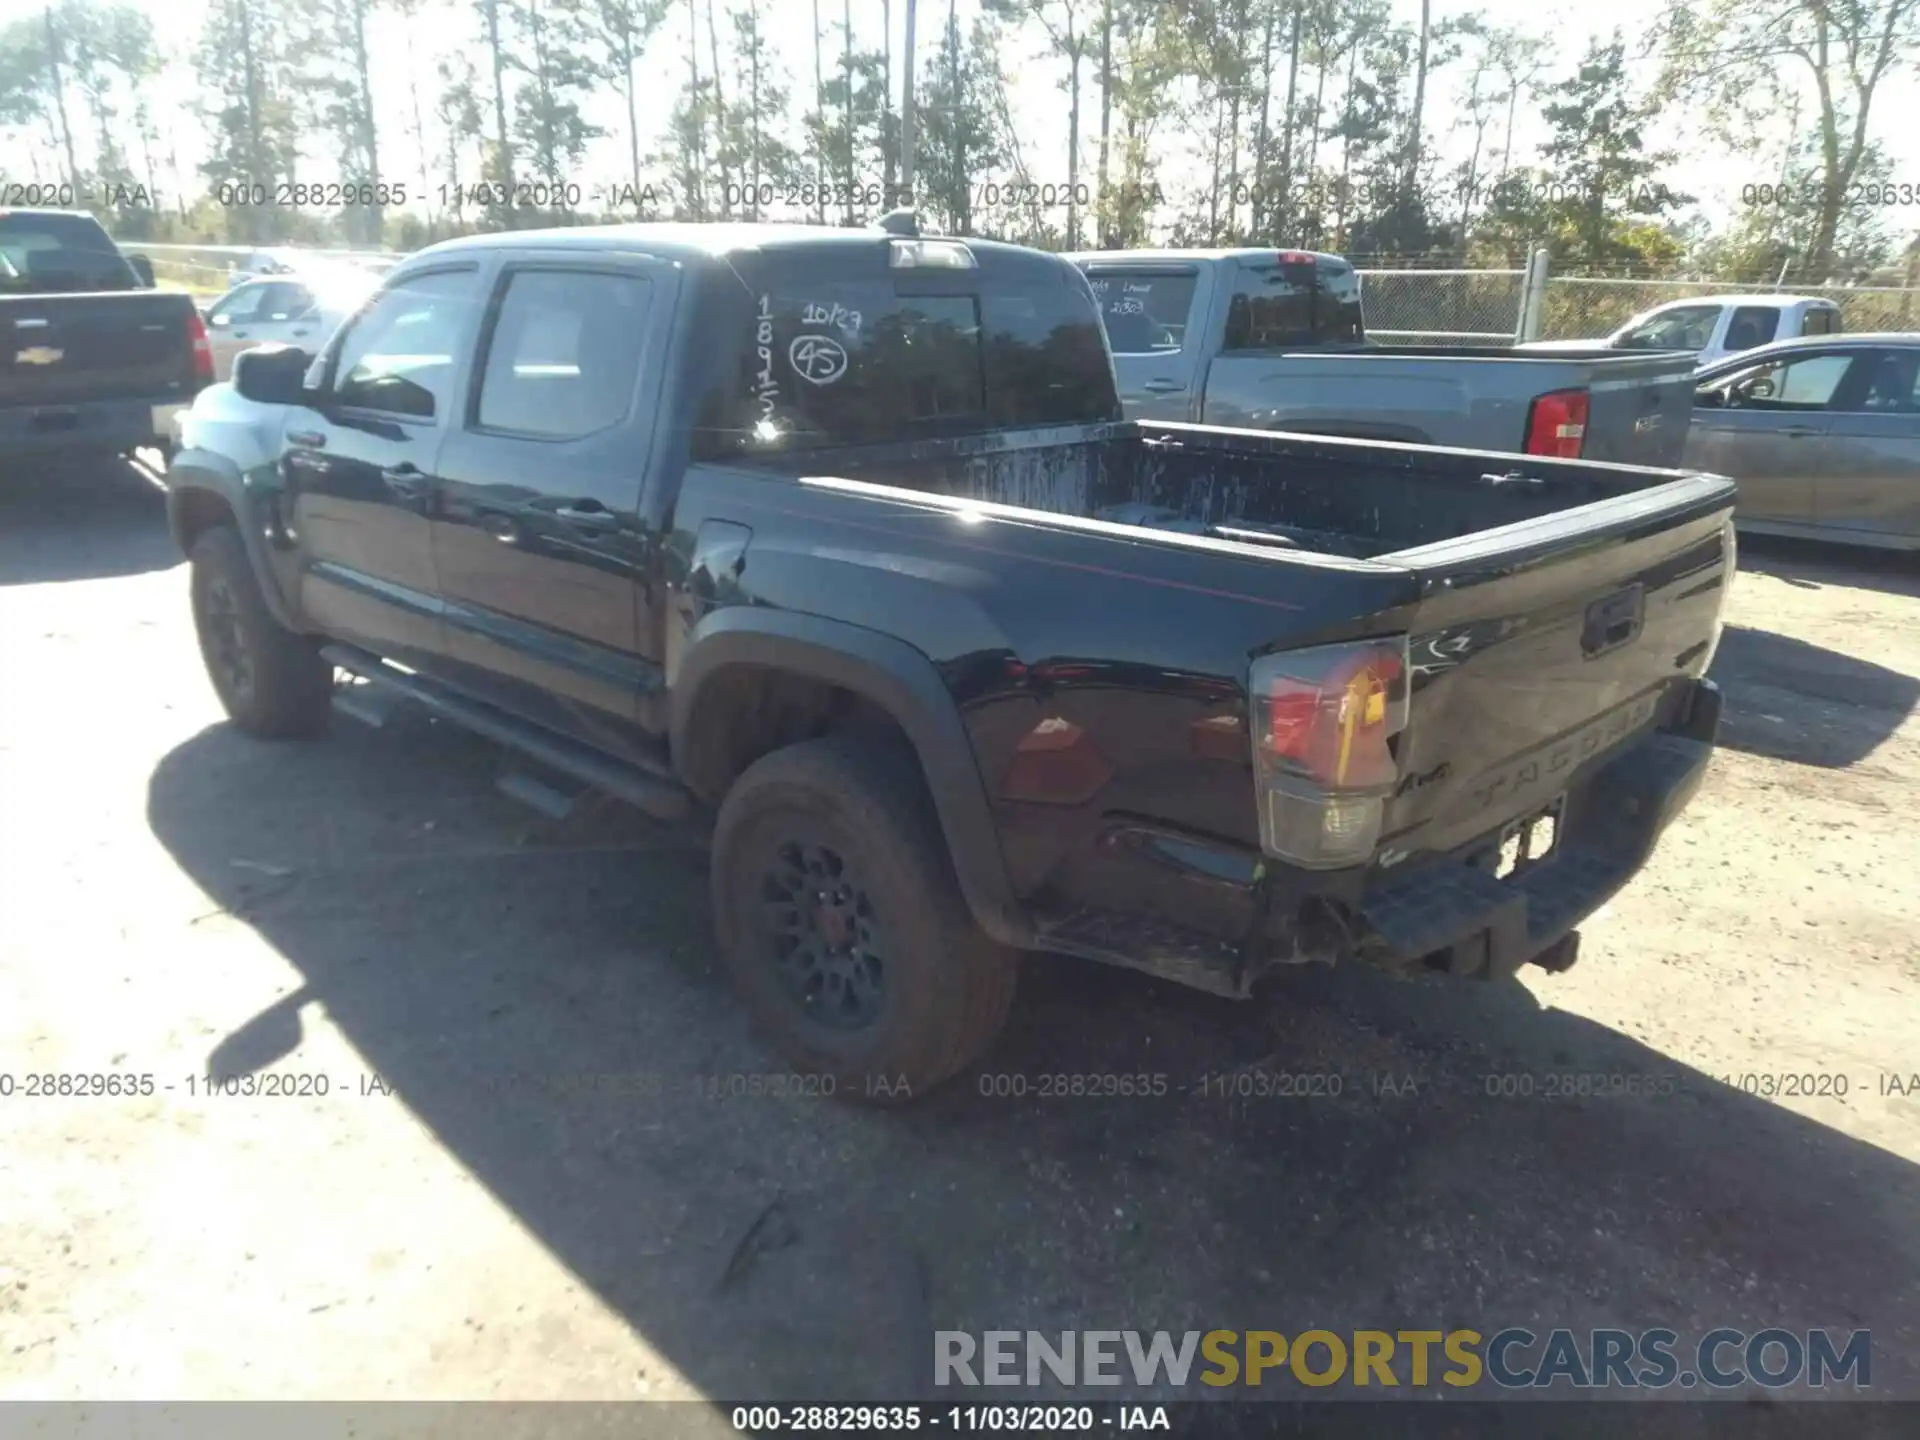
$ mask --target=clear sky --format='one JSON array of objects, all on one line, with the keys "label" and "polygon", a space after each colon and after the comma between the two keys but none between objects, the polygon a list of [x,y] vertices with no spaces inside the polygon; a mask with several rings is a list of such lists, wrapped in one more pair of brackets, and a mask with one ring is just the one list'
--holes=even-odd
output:
[{"label": "clear sky", "polygon": [[[435,90],[434,63],[442,47],[458,44],[479,59],[471,4],[444,0],[425,9],[410,56],[404,22],[386,13],[376,19],[374,37],[376,103],[381,111],[383,166],[403,180],[417,178],[417,156],[407,137],[410,68],[417,66],[426,103]],[[1516,24],[1563,41],[1549,75],[1569,69],[1591,35],[1619,26],[1631,46],[1652,28],[1660,0],[1616,0],[1603,7],[1551,0],[1481,0],[1477,5],[1434,0],[1435,21],[1477,9],[1495,24]],[[1007,41],[1009,69],[1019,79],[1011,97],[1032,180],[1061,181],[1066,178],[1064,64],[1044,56],[1044,36],[1033,26]],[[1677,110],[1664,118],[1656,143],[1674,145],[1684,157],[1671,176],[1677,188],[1698,196],[1709,216],[1724,218],[1738,203],[1741,184],[1769,178],[1769,163],[1716,153]],[[643,151],[657,146],[674,96],[685,75],[687,10],[679,1],[642,65],[641,122]],[[1898,76],[1876,101],[1874,132],[1896,159],[1895,179],[1920,183],[1920,78],[1911,72]],[[811,65],[812,0],[770,0],[764,10],[774,54],[796,94],[805,94]],[[589,118],[609,132],[590,149],[582,181],[618,180],[626,174],[623,104],[609,86],[589,110]],[[208,0],[133,0],[151,13],[164,47],[190,54]],[[1439,71],[1430,135],[1448,160],[1464,154],[1467,138],[1451,127],[1462,112],[1454,88],[1465,68]],[[187,115],[192,91],[171,77],[153,97],[181,126],[183,163],[198,146],[198,124]],[[1097,86],[1083,76],[1083,176],[1091,177],[1097,128]],[[923,56],[937,46],[948,9],[946,0],[921,0],[918,24]],[[858,42],[877,46],[882,13],[880,0],[852,0]],[[1920,233],[1920,205],[1888,213],[1895,232]],[[1539,136],[1538,123],[1525,105],[1516,148],[1524,153]],[[1392,0],[1397,19],[1416,23],[1420,0]],[[904,0],[892,0],[896,55],[904,22]],[[1168,151],[1162,176],[1195,173]],[[823,0],[823,24],[839,16],[842,0]],[[977,9],[977,0],[959,0],[963,28]],[[429,166],[430,184],[442,181],[438,166]]]}]

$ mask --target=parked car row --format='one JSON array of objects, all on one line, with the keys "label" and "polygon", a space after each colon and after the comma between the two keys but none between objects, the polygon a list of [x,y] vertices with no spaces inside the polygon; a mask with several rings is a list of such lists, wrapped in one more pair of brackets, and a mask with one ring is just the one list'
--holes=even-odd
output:
[{"label": "parked car row", "polygon": [[[932,1086],[980,1056],[1009,1014],[1020,950],[1071,953],[1239,998],[1281,966],[1341,959],[1490,980],[1574,963],[1581,920],[1629,881],[1702,780],[1720,714],[1710,666],[1733,565],[1731,484],[1712,476],[1572,457],[1589,417],[1619,455],[1670,442],[1639,421],[1689,397],[1652,358],[1441,360],[1430,384],[1485,401],[1512,377],[1581,378],[1591,404],[1563,404],[1536,454],[1126,419],[1095,293],[1068,260],[1008,244],[925,237],[901,215],[874,231],[759,225],[643,225],[499,234],[447,242],[411,256],[319,347],[257,347],[195,403],[170,480],[169,519],[190,567],[195,630],[217,696],[236,725],[266,738],[313,734],[339,704],[366,718],[385,702],[415,702],[518,751],[563,810],[569,783],[611,791],[660,816],[711,815],[712,899],[721,962],[775,1045],[848,1096],[897,1100]],[[1224,265],[1211,268],[1203,320],[1150,310],[1213,355],[1246,323],[1280,332],[1301,302],[1301,276],[1263,277],[1257,300]],[[1360,324],[1346,282],[1305,276],[1307,323]]]},{"label": "parked car row", "polygon": [[1920,334],[1843,334],[1837,305],[1814,296],[1756,295],[1663,305],[1599,342],[1551,342],[1508,347],[1378,346],[1367,341],[1359,279],[1346,259],[1320,253],[1246,250],[1091,253],[1073,257],[1090,279],[1112,347],[1120,392],[1130,417],[1455,445],[1532,454],[1688,467],[1728,475],[1740,484],[1739,523],[1755,531],[1920,549],[1920,396],[1915,390]]},{"label": "parked car row", "polygon": [[1679,463],[1691,401],[1693,363],[1683,355],[1529,351],[1514,347],[1377,345],[1367,340],[1358,274],[1343,257],[1312,252],[1239,249],[1086,253],[1074,256],[1094,289],[1110,339],[1120,393],[1130,417],[1661,465]]},{"label": "parked car row", "polygon": [[1608,336],[1595,340],[1530,342],[1521,349],[1640,350],[1684,351],[1695,355],[1696,364],[1704,369],[1731,355],[1779,341],[1837,335],[1845,329],[1839,305],[1824,298],[1784,294],[1762,293],[1676,300],[1636,315]]}]

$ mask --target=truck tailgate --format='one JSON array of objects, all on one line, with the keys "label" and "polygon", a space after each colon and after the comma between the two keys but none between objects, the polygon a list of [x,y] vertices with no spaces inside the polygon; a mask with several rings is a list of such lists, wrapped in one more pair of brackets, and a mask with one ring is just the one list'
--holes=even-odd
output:
[{"label": "truck tailgate", "polygon": [[1669,716],[1668,711],[1710,660],[1734,563],[1730,521],[1735,489],[1723,478],[1685,476],[1640,492],[1380,558],[1415,571],[1423,593],[1409,622],[1409,718],[1398,761],[1399,786],[1383,817],[1381,853],[1392,859],[1455,849],[1549,806],[1582,768]]},{"label": "truck tailgate", "polygon": [[189,398],[196,387],[190,325],[194,304],[186,294],[143,290],[92,294],[19,295],[0,298],[0,408],[59,406],[102,400]]},{"label": "truck tailgate", "polygon": [[1693,357],[1680,351],[1633,355],[1608,354],[1590,359],[1589,414],[1582,459],[1663,467],[1679,465],[1684,450],[1695,390]]}]

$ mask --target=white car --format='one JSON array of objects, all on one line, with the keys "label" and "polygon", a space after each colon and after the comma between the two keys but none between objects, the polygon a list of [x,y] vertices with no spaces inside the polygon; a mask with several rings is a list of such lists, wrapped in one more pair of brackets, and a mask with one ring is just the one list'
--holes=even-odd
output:
[{"label": "white car", "polygon": [[1671,302],[1639,314],[1605,338],[1597,340],[1539,341],[1516,347],[1520,349],[1595,350],[1603,349],[1682,350],[1695,352],[1697,366],[1703,368],[1736,353],[1776,341],[1839,334],[1844,330],[1840,308],[1835,302],[1817,297],[1763,293],[1693,298]]},{"label": "white car", "polygon": [[257,345],[279,342],[317,351],[342,321],[352,314],[379,283],[372,274],[330,274],[322,278],[303,274],[244,281],[207,307],[203,313],[214,361],[216,380],[229,379],[234,356]]}]

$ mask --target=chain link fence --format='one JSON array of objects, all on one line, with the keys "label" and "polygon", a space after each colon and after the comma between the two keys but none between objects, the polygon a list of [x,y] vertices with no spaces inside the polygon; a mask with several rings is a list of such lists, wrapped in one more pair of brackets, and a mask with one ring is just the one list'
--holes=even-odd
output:
[{"label": "chain link fence", "polygon": [[1522,270],[1421,270],[1360,268],[1363,307],[1368,335],[1388,343],[1512,344],[1517,327],[1524,281]]},{"label": "chain link fence", "polygon": [[1832,300],[1840,306],[1845,330],[1859,332],[1911,329],[1920,315],[1915,289],[1896,287],[1771,286],[1697,281],[1666,281],[1572,277],[1548,277],[1539,338],[1546,340],[1605,336],[1644,310],[1672,301],[1696,297],[1775,292]]},{"label": "chain link fence", "polygon": [[[1601,338],[1643,311],[1676,299],[1752,293],[1784,293],[1829,299],[1840,305],[1845,329],[1855,332],[1920,328],[1920,289],[1896,287],[1781,286],[1698,280],[1658,280],[1549,275],[1546,280],[1537,339],[1548,340]],[[1452,270],[1360,269],[1368,334],[1387,342],[1505,345],[1519,334],[1524,270]]]}]

